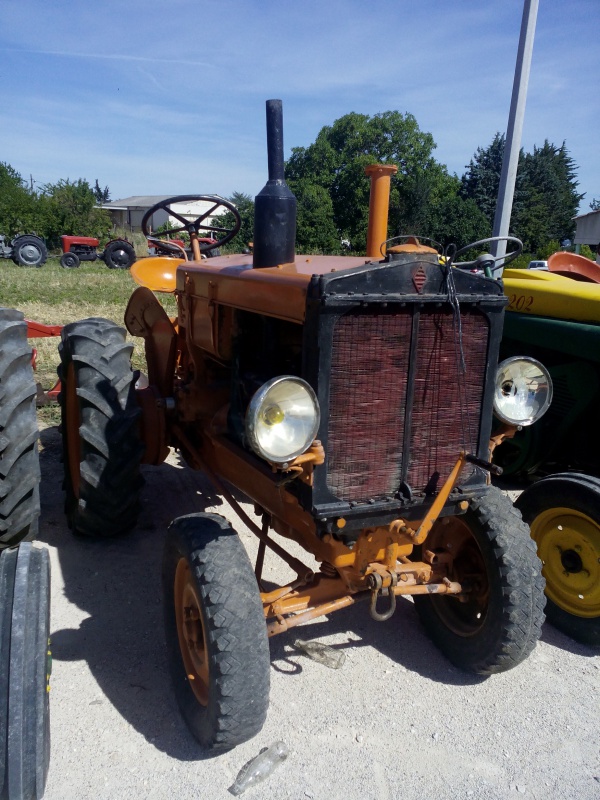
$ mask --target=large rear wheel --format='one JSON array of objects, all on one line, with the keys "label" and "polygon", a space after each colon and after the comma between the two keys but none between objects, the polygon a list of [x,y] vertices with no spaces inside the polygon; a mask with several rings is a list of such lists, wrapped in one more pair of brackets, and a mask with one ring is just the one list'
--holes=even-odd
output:
[{"label": "large rear wheel", "polygon": [[544,582],[539,561],[527,527],[508,499],[497,488],[491,487],[484,495],[471,501],[469,508],[464,515],[439,519],[426,540],[426,548],[451,559],[450,579],[461,583],[467,591],[463,596],[428,595],[414,596],[415,604],[422,622],[433,640],[451,662],[460,668],[484,675],[505,671],[517,665],[529,655],[539,638],[544,617]]},{"label": "large rear wheel", "polygon": [[0,308],[0,549],[36,537],[38,528],[40,472],[38,450],[38,432],[35,403],[36,389],[31,362],[32,351],[27,341],[27,326],[21,313],[11,309]]},{"label": "large rear wheel", "polygon": [[64,326],[61,336],[59,376],[62,388],[59,398],[61,409],[66,498],[65,509],[70,526],[76,533],[96,537],[109,537],[125,533],[136,524],[139,502],[139,493],[142,482],[139,469],[143,448],[139,435],[140,410],[135,397],[135,374],[129,365],[133,346],[125,342],[125,331],[113,322],[97,317]]},{"label": "large rear wheel", "polygon": [[28,267],[41,267],[47,261],[47,248],[43,239],[35,235],[19,235],[13,241],[13,247],[12,260],[18,265]]},{"label": "large rear wheel", "polygon": [[51,663],[49,648],[49,616],[50,586],[48,553],[26,542],[15,548],[0,552],[0,799],[5,800],[36,800],[43,796],[49,764],[50,746],[49,703],[49,679]]},{"label": "large rear wheel", "polygon": [[136,255],[133,246],[128,242],[124,240],[115,240],[108,243],[101,257],[109,268],[114,269],[129,269],[136,260]]},{"label": "large rear wheel", "polygon": [[247,740],[259,732],[265,720],[268,705],[270,660],[265,619],[255,576],[242,543],[224,518],[215,514],[194,514],[176,519],[170,526],[164,551],[163,582],[166,637],[171,675],[180,710],[189,728],[201,745],[214,751],[227,750]]},{"label": "large rear wheel", "polygon": [[531,528],[531,534],[538,548],[546,581],[547,619],[560,630],[577,641],[594,646],[600,646],[600,480],[581,473],[559,473],[543,479],[529,487],[520,495],[516,504]]}]

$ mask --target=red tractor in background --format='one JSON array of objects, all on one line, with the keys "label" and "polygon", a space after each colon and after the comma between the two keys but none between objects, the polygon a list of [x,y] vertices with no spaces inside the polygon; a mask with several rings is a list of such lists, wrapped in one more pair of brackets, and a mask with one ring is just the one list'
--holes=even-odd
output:
[{"label": "red tractor in background", "polygon": [[116,239],[109,241],[102,252],[98,253],[99,240],[91,237],[64,235],[61,238],[63,253],[59,262],[63,268],[72,269],[80,266],[81,261],[94,261],[101,258],[110,269],[129,269],[136,260],[136,255],[132,244],[125,239]]}]

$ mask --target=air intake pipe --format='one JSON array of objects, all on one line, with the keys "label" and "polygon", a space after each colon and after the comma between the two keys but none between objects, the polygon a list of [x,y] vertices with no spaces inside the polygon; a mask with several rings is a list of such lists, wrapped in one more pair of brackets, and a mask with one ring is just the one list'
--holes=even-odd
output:
[{"label": "air intake pipe", "polygon": [[295,262],[296,210],[296,199],[285,182],[284,175],[282,101],[275,99],[266,101],[267,144],[268,158],[268,182],[255,199],[255,214],[253,248],[253,268],[272,267]]}]

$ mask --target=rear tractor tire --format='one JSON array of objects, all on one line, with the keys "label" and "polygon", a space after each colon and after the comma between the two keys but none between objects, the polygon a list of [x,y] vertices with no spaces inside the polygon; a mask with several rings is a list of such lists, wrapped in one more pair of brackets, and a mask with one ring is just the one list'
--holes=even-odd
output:
[{"label": "rear tractor tire", "polygon": [[189,729],[202,746],[213,751],[227,750],[253,737],[262,728],[268,708],[270,659],[265,618],[256,579],[242,543],[224,518],[215,514],[194,514],[175,519],[169,529],[163,558],[163,580],[165,627],[170,671],[178,704]]},{"label": "rear tractor tire", "polygon": [[530,486],[521,494],[516,503],[524,518],[528,522],[543,565],[543,574],[546,580],[546,617],[556,628],[577,641],[592,646],[600,646],[600,479],[580,473],[559,473],[542,479]]},{"label": "rear tractor tire", "polygon": [[44,240],[35,235],[22,235],[14,238],[12,258],[14,263],[20,266],[31,267],[41,267],[47,260],[47,249]]},{"label": "rear tractor tire", "polygon": [[539,637],[544,619],[544,581],[541,574],[541,566],[527,527],[507,497],[494,487],[490,487],[483,495],[471,501],[469,508],[464,515],[437,520],[425,543],[428,550],[449,552],[454,558],[450,580],[459,582],[469,590],[464,601],[450,595],[418,595],[414,597],[415,605],[424,626],[434,642],[452,663],[462,669],[484,675],[502,672],[519,665],[532,651]]},{"label": "rear tractor tire", "polygon": [[27,326],[21,313],[11,309],[0,308],[0,550],[34,538],[38,532],[40,471],[38,449],[38,432],[35,401],[36,389],[31,362],[31,349],[27,341]]},{"label": "rear tractor tire", "polygon": [[0,553],[0,799],[5,800],[39,800],[44,794],[50,754],[49,684],[51,665],[49,641],[50,574],[48,552],[34,547],[29,541]]},{"label": "rear tractor tire", "polygon": [[99,318],[91,318],[64,326],[59,347],[61,363],[58,371],[62,387],[59,399],[61,410],[66,499],[65,508],[69,524],[75,533],[87,536],[105,538],[122,534],[134,527],[137,517],[142,480],[139,468],[143,450],[138,431],[140,412],[135,395],[136,375],[129,364],[133,347],[125,341],[125,331],[113,322]]},{"label": "rear tractor tire", "polygon": [[136,262],[136,255],[133,246],[128,242],[124,240],[115,240],[108,243],[102,255],[102,258],[109,269],[128,269]]}]

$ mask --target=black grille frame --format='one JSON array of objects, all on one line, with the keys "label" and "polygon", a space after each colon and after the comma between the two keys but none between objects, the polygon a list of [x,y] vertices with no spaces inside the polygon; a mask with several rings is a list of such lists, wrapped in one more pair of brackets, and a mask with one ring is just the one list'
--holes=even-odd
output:
[{"label": "black grille frame", "polygon": [[[330,442],[332,395],[332,362],[336,327],[342,317],[368,315],[384,317],[396,314],[410,319],[411,337],[407,359],[408,366],[407,387],[403,413],[398,416],[405,429],[405,442],[410,434],[414,418],[416,353],[418,348],[420,319],[430,314],[451,315],[446,279],[446,267],[438,265],[436,256],[405,256],[391,263],[378,262],[342,272],[313,277],[309,287],[304,335],[304,376],[316,391],[321,409],[321,423],[318,436],[324,445],[327,461],[315,470],[312,487],[302,487],[299,494],[302,504],[316,519],[320,530],[335,531],[335,522],[340,516],[346,520],[345,533],[367,525],[384,524],[401,515],[408,520],[420,518],[447,476],[440,473],[437,486],[412,488],[406,479],[411,470],[410,447],[403,449],[397,491],[372,496],[352,497],[337,490],[330,471],[335,459],[335,442]],[[453,269],[454,282],[463,320],[473,317],[483,320],[488,332],[486,353],[484,358],[481,395],[477,403],[479,410],[474,437],[474,456],[487,461],[492,419],[494,386],[506,299],[499,281]],[[487,474],[481,468],[469,466],[463,472],[459,485],[451,495],[443,514],[456,514],[459,500],[481,491],[487,481]],[[463,348],[469,348],[469,341],[463,336]]]}]

